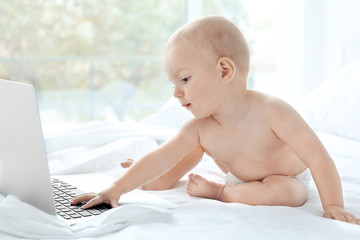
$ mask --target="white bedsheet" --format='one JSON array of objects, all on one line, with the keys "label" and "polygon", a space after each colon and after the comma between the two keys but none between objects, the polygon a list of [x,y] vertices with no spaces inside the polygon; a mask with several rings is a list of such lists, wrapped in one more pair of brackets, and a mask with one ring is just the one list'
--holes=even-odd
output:
[{"label": "white bedsheet", "polygon": [[12,196],[3,197],[0,205],[0,219],[2,219],[0,226],[0,231],[7,233],[11,236],[18,237],[35,239],[44,238],[74,238],[88,236],[94,237],[121,230],[131,225],[140,224],[147,221],[167,223],[171,220],[171,213],[163,209],[145,206],[124,205],[103,214],[97,217],[73,226],[67,224],[55,216],[47,214],[30,205],[22,202]]},{"label": "white bedsheet", "polygon": [[[102,216],[91,223],[71,227],[61,224],[52,217],[41,212],[11,197],[0,198],[0,239],[15,239],[21,237],[51,239],[57,238],[98,239],[241,239],[360,239],[360,226],[345,223],[322,218],[322,208],[314,183],[311,184],[309,200],[300,208],[282,207],[250,206],[242,204],[230,204],[212,200],[190,197],[185,192],[186,175],[173,189],[165,191],[149,192],[179,205],[179,207],[168,211],[142,206],[125,206]],[[53,174],[59,174],[93,172],[102,172],[110,176],[115,177],[124,171],[119,165],[120,161],[129,157],[136,159],[140,156],[154,148],[175,132],[173,128],[136,124],[116,124],[104,122],[99,122],[86,125],[80,129],[66,134],[47,136],[46,143],[49,153],[49,161],[50,169]],[[343,183],[345,202],[347,210],[360,217],[360,143],[355,141],[330,135],[319,133],[320,137],[333,157],[339,170]],[[224,175],[207,156],[193,171],[201,174],[216,181],[223,181]],[[11,217],[10,212],[16,214]]]}]

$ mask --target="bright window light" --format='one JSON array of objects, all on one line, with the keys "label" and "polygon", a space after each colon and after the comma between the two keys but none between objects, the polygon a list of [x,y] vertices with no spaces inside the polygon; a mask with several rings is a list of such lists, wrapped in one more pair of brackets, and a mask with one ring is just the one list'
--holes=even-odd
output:
[{"label": "bright window light", "polygon": [[80,124],[94,120],[137,121],[158,110],[172,96],[172,89],[162,71],[162,54],[167,38],[178,28],[190,20],[206,14],[218,14],[227,17],[238,25],[248,40],[252,53],[252,70],[248,81],[251,88],[264,88],[276,75],[274,36],[277,6],[276,1],[256,0],[242,0],[237,1],[223,0],[174,0],[170,1],[154,0],[133,1],[129,0],[116,1],[104,0],[59,0],[55,1],[40,0],[36,1],[1,1],[0,6],[0,78],[30,83],[34,85],[37,91],[43,126],[67,123]]}]

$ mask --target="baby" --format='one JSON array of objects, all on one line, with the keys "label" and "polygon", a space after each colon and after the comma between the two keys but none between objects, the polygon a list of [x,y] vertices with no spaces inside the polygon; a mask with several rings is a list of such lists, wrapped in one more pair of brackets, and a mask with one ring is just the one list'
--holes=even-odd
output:
[{"label": "baby", "polygon": [[129,160],[123,163],[123,167],[129,167],[128,171],[117,179],[110,187],[99,193],[86,193],[72,200],[73,205],[82,201],[88,201],[82,208],[87,208],[102,203],[107,203],[114,207],[118,206],[118,201],[121,195],[141,186],[145,189],[158,190],[169,188],[199,163],[205,153],[211,157],[223,172],[227,174],[225,184],[210,181],[197,174],[190,174],[187,186],[187,193],[192,196],[215,199],[225,202],[234,202],[255,205],[268,205],[301,206],[308,198],[308,180],[311,173],[317,186],[324,211],[324,217],[360,224],[360,219],[345,211],[340,178],[333,161],[316,135],[296,111],[289,105],[280,99],[255,91],[247,89],[247,78],[249,70],[249,49],[242,34],[235,24],[220,16],[206,16],[184,25],[169,38],[164,53],[163,69],[174,87],[174,95],[183,107],[189,110],[195,117],[187,122],[176,135],[156,149],[135,162]]}]

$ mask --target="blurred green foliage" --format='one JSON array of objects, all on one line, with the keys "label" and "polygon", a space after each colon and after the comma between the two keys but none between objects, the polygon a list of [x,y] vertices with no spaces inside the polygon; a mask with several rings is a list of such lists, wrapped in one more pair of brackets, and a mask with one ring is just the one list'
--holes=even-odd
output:
[{"label": "blurred green foliage", "polygon": [[[167,39],[175,30],[186,22],[187,0],[35,0],[0,0],[0,78],[32,83],[38,91],[40,109],[44,112],[48,110],[56,111],[63,115],[65,121],[87,121],[93,119],[106,119],[110,109],[118,119],[140,119],[158,109],[172,94],[161,68],[162,52]],[[225,15],[238,23],[247,18],[241,10],[241,1],[222,0],[224,1],[204,0],[204,14],[215,13]]]}]

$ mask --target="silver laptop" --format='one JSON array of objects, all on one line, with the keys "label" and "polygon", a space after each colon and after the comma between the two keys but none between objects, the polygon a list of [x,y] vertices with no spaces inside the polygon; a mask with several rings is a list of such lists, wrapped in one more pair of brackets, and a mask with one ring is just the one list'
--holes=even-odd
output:
[{"label": "silver laptop", "polygon": [[[104,204],[88,210],[83,210],[78,206],[71,206],[69,203],[74,196],[83,192],[74,186],[76,181],[74,181],[70,184],[59,177],[55,178],[50,177],[47,158],[39,114],[35,90],[31,85],[0,79],[0,192],[6,195],[13,195],[23,201],[28,203],[45,212],[51,214],[56,215],[70,224],[74,224],[100,214],[111,207]],[[142,202],[149,205],[153,205],[168,208],[176,207],[176,205],[146,192],[138,190],[132,193],[125,194],[122,198],[121,204],[134,202],[138,204]]]}]

